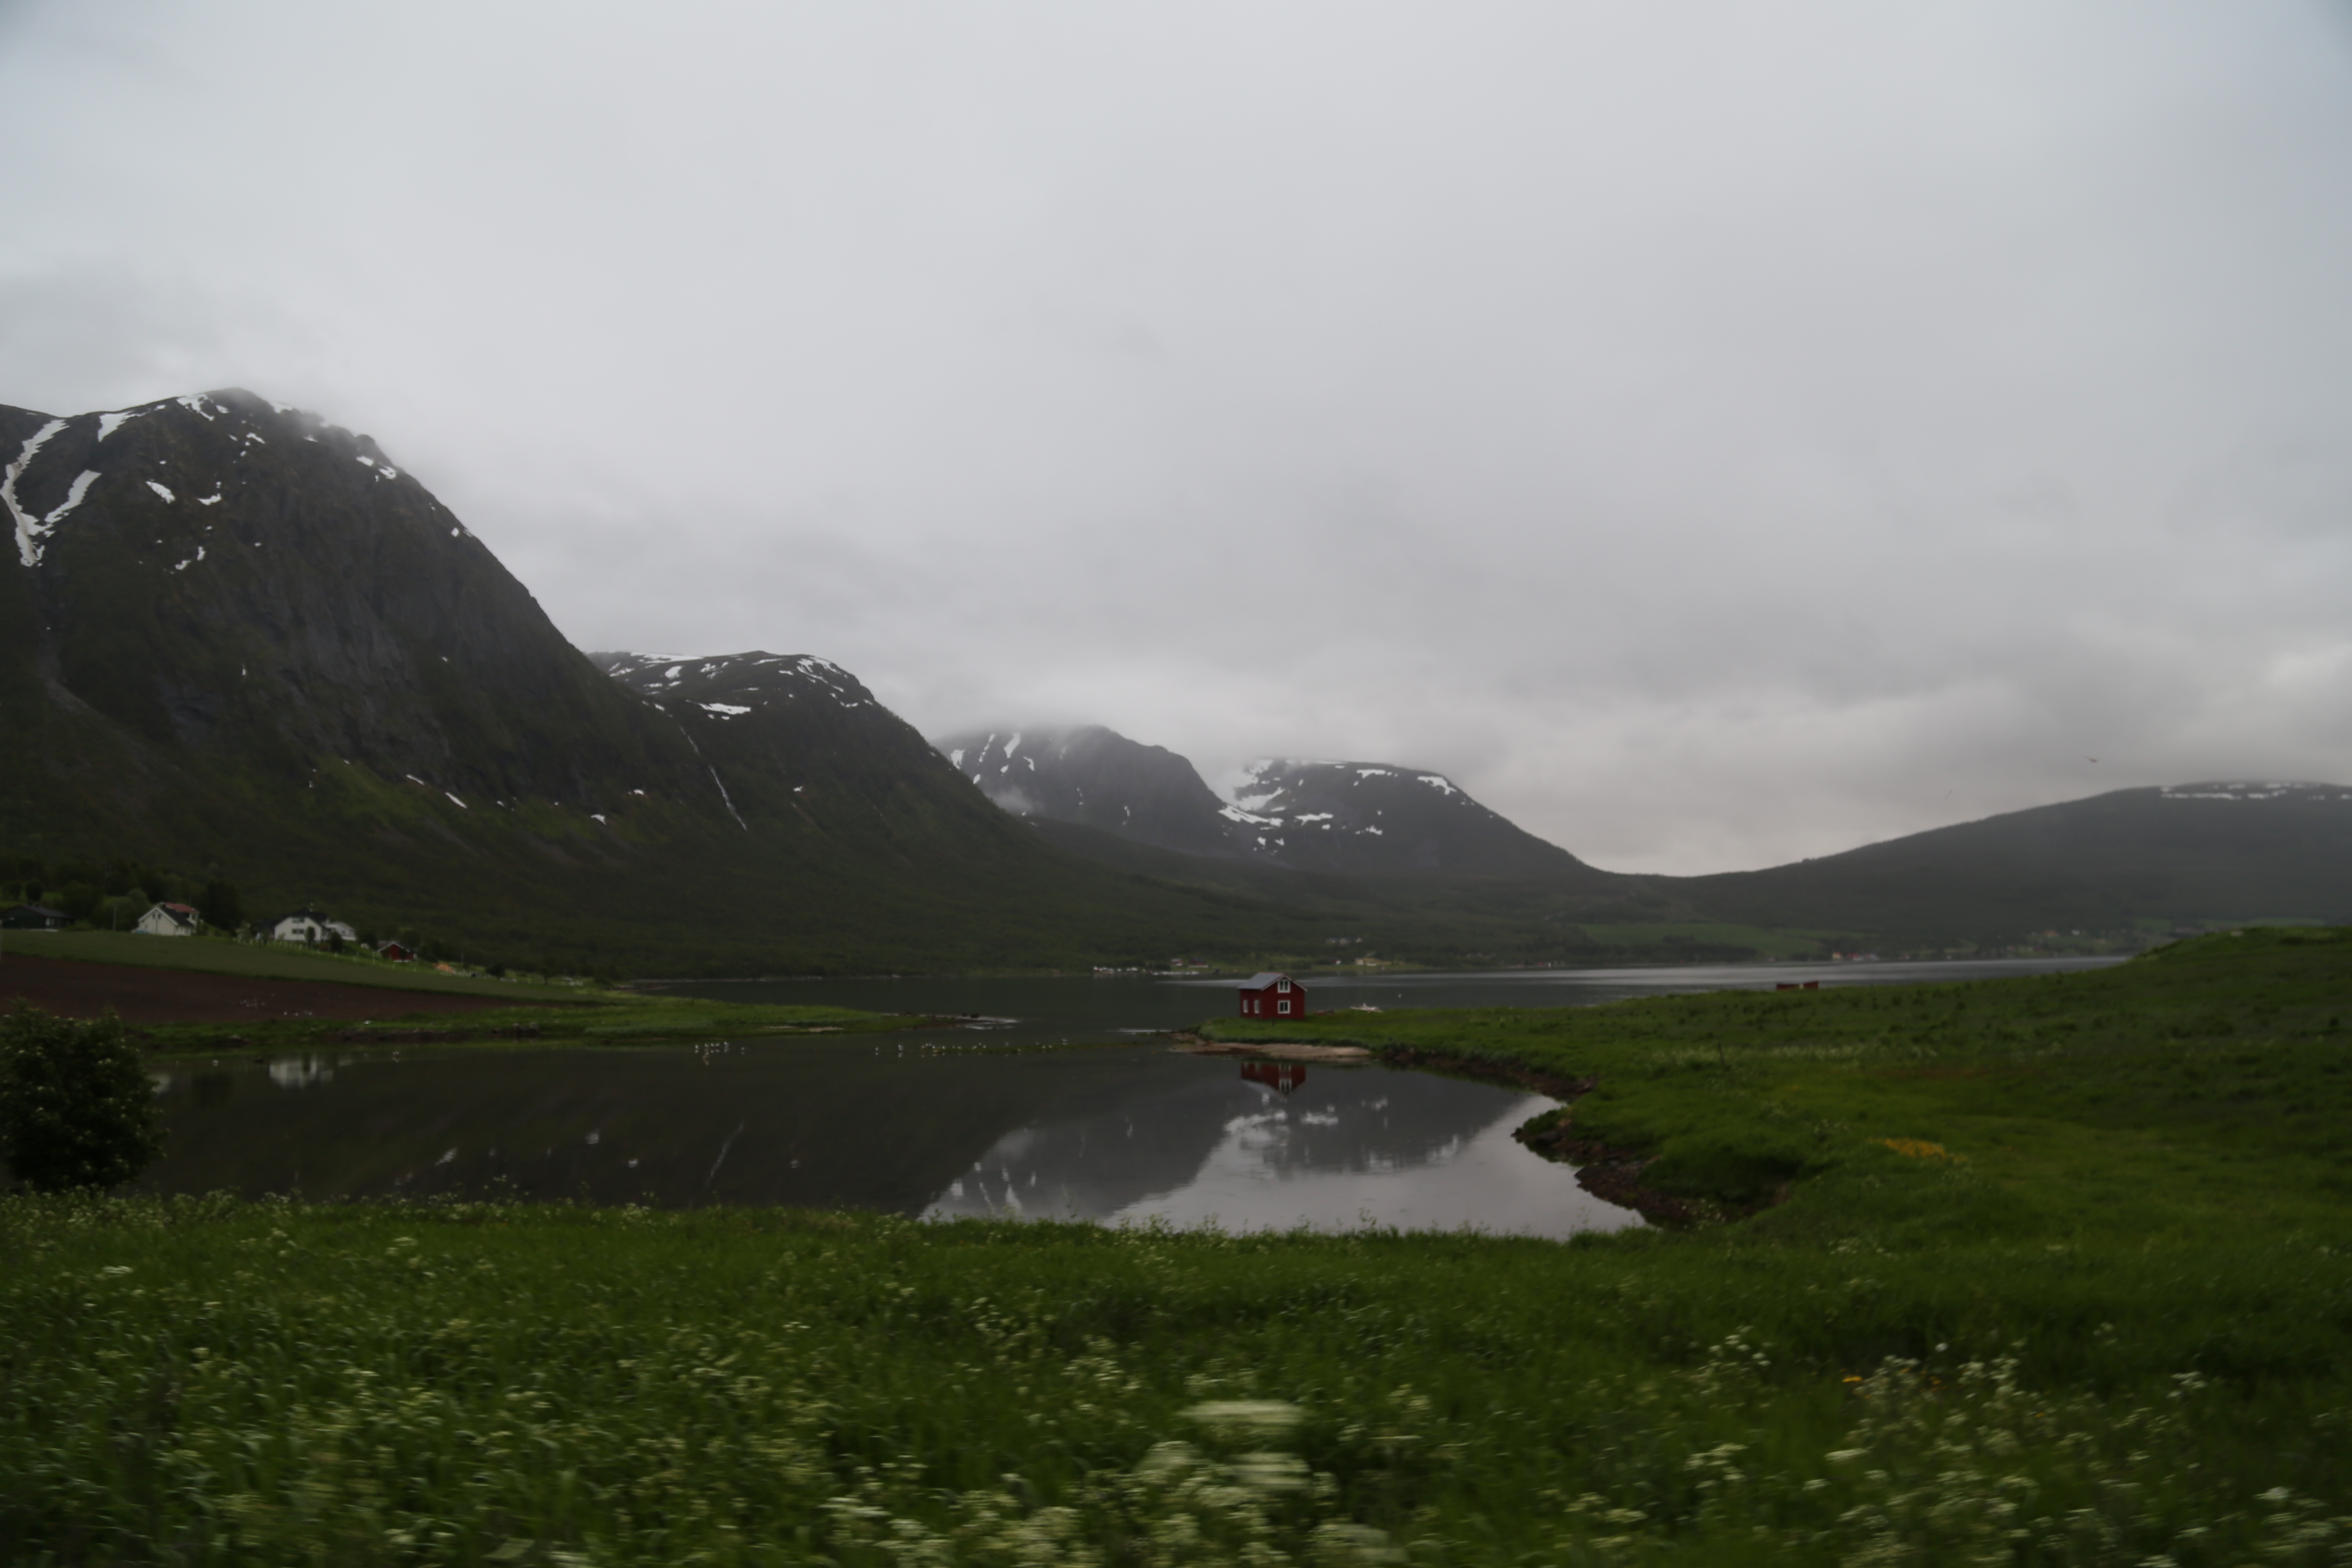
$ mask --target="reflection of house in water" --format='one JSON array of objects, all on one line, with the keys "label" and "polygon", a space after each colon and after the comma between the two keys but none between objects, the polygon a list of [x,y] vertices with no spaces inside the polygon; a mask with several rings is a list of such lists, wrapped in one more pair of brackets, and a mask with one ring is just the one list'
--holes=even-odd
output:
[{"label": "reflection of house in water", "polygon": [[1241,1076],[1245,1079],[1267,1086],[1286,1096],[1306,1082],[1307,1069],[1305,1064],[1249,1061],[1241,1064]]}]

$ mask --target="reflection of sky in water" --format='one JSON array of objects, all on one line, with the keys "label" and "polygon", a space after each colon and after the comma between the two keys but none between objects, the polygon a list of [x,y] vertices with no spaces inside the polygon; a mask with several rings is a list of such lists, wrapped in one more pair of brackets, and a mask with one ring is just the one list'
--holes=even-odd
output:
[{"label": "reflection of sky in water", "polygon": [[1163,1096],[1139,1129],[1132,1107],[1045,1122],[1010,1131],[942,1191],[925,1213],[934,1218],[994,1215],[1252,1230],[1305,1226],[1328,1230],[1369,1224],[1408,1229],[1483,1228],[1494,1233],[1556,1237],[1639,1223],[1637,1215],[1584,1193],[1570,1169],[1534,1156],[1510,1136],[1517,1126],[1556,1103],[1540,1097],[1423,1075],[1318,1067],[1311,1077],[1291,1068],[1288,1094],[1239,1075],[1220,1076]]},{"label": "reflection of sky in water", "polygon": [[976,1048],[945,1031],[930,1037],[765,1040],[702,1047],[280,1057],[163,1070],[167,1151],[142,1184],[161,1192],[290,1193],[323,1199],[497,1195],[600,1203],[791,1205],[940,1215],[1008,1214],[1248,1227],[1377,1225],[1559,1235],[1634,1222],[1577,1187],[1573,1174],[1512,1142],[1509,1131],[1550,1103],[1512,1089],[1370,1066],[1250,1062],[1173,1052],[1164,1044],[1004,1052]]}]

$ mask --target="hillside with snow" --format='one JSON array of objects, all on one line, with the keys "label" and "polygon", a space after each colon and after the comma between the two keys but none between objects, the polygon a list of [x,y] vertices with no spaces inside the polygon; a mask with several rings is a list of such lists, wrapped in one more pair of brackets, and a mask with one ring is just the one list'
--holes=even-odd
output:
[{"label": "hillside with snow", "polygon": [[998,811],[845,670],[813,656],[610,657],[601,668],[569,642],[480,539],[368,436],[234,389],[70,416],[0,405],[0,854],[86,865],[129,858],[230,879],[255,910],[317,903],[362,923],[410,925],[527,967],[736,973],[1061,963],[1091,955],[1129,963],[1204,940],[1276,941],[1296,922],[1259,910],[1240,919],[1216,892],[1147,887],[1057,850]]},{"label": "hillside with snow", "polygon": [[1567,852],[1536,838],[1477,803],[1441,773],[1377,763],[1265,759],[1253,763],[1233,799],[1218,796],[1186,758],[1159,747],[1141,744],[1099,725],[1065,731],[1036,727],[967,732],[933,742],[959,772],[1003,808],[1017,816],[1079,825],[1130,840],[1190,854],[1340,875],[1372,876],[1430,872],[1523,878],[1591,877],[1591,869]]},{"label": "hillside with snow", "polygon": [[1436,872],[1490,877],[1591,879],[1596,874],[1575,856],[1527,832],[1479,803],[1442,773],[1378,763],[1263,759],[1250,763],[1223,814],[1265,851],[1297,868],[1364,875]]}]

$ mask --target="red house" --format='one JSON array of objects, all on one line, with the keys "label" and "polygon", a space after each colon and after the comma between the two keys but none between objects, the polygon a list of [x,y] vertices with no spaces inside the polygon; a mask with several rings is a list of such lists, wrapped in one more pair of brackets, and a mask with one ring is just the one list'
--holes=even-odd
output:
[{"label": "red house", "polygon": [[415,950],[396,941],[383,943],[376,951],[379,956],[394,963],[414,962],[416,956]]},{"label": "red house", "polygon": [[1239,993],[1239,1016],[1245,1017],[1295,1017],[1307,1016],[1307,1010],[1305,990],[1286,974],[1274,972],[1263,972],[1242,983]]}]

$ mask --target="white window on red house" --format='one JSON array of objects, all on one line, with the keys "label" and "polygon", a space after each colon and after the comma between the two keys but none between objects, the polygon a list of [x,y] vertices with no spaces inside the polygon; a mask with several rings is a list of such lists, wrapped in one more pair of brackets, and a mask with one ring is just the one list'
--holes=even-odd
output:
[{"label": "white window on red house", "polygon": [[1278,1007],[1279,1013],[1286,1015],[1291,1011],[1291,1004],[1289,1000],[1284,999],[1279,1003]]},{"label": "white window on red house", "polygon": [[1287,994],[1291,989],[1291,982],[1286,978],[1277,982],[1276,989],[1279,993]]}]

